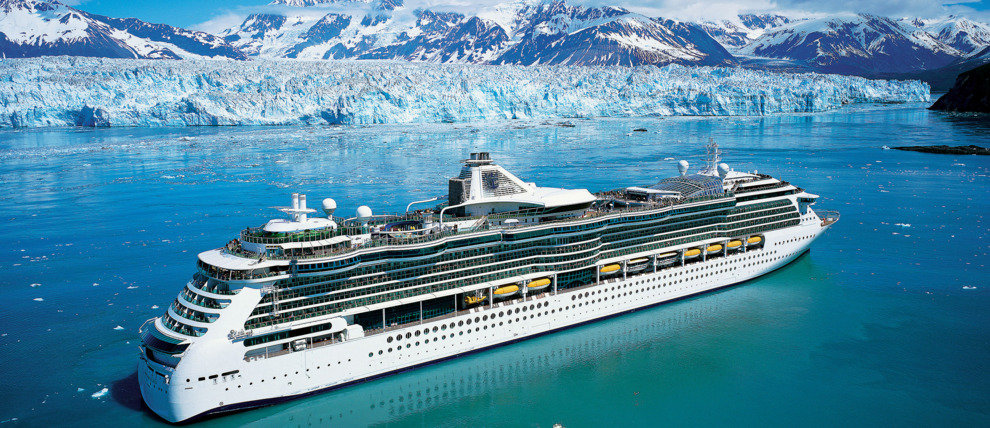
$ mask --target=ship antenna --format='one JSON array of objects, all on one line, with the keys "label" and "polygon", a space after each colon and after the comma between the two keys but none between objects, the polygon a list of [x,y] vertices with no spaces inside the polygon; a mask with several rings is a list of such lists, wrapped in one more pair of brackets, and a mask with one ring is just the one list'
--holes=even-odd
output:
[{"label": "ship antenna", "polygon": [[706,149],[706,162],[707,164],[706,171],[710,173],[716,173],[718,164],[721,162],[721,158],[722,152],[712,137],[709,142],[705,147]]}]

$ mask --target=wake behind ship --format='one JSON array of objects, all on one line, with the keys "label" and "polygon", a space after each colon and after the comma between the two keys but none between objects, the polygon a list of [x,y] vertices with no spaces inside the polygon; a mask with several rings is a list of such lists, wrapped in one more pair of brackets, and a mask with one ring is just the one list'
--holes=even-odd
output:
[{"label": "wake behind ship", "polygon": [[[246,229],[223,247],[200,253],[196,272],[163,316],[149,320],[141,328],[142,342],[138,373],[142,396],[149,407],[168,422],[180,422],[212,414],[262,406],[339,387],[749,280],[779,268],[805,252],[838,218],[838,213],[811,209],[818,196],[764,174],[734,171],[720,161],[717,145],[710,144],[707,164],[701,171],[689,175],[687,162],[680,161],[678,175],[647,186],[628,187],[594,194],[584,190],[539,187],[523,181],[494,163],[488,153],[472,153],[457,177],[449,179],[447,196],[411,203],[402,215],[377,215],[363,205],[352,218],[335,217],[336,202],[326,198],[322,204],[326,217],[313,217],[304,195],[293,194],[292,206],[280,208],[288,218],[274,219],[260,227]],[[435,207],[411,211],[413,206],[438,202]]]}]

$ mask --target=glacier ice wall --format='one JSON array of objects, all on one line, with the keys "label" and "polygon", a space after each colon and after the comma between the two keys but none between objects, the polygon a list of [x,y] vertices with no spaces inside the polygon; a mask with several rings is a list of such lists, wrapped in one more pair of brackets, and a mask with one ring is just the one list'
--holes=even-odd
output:
[{"label": "glacier ice wall", "polygon": [[812,74],[786,74],[742,69],[680,66],[622,68],[612,67],[449,65],[398,62],[282,61],[274,60],[243,62],[185,60],[177,61],[127,60],[62,57],[0,60],[0,127],[254,125],[411,123],[465,122],[518,119],[667,116],[672,115],[754,115],[823,111],[851,103],[929,101],[929,86],[923,82],[874,80],[847,76]]}]

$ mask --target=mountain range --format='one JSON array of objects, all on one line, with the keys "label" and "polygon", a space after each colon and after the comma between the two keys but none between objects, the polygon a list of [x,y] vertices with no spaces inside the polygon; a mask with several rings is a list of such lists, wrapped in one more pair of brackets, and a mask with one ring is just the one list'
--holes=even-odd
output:
[{"label": "mountain range", "polygon": [[437,63],[600,65],[640,66],[669,64],[731,66],[796,71],[810,71],[878,77],[914,76],[928,80],[966,70],[990,61],[990,25],[962,17],[951,16],[939,19],[893,18],[866,14],[800,19],[770,14],[738,16],[736,20],[689,22],[647,16],[618,7],[570,5],[563,0],[516,0],[481,9],[474,15],[442,10],[407,9],[401,0],[274,0],[278,12],[252,14],[239,24],[214,34],[149,23],[133,18],[122,19],[91,14],[52,0],[0,0],[0,50],[6,58],[62,55],[119,58],[175,59],[204,58],[239,60],[258,59],[324,59],[399,60]]}]

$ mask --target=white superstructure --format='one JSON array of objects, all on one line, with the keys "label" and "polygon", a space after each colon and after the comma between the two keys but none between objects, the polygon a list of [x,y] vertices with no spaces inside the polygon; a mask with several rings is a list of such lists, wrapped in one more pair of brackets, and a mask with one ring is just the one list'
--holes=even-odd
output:
[{"label": "white superstructure", "polygon": [[469,194],[451,193],[450,202],[435,209],[394,216],[374,216],[369,209],[350,219],[331,217],[336,203],[323,203],[330,218],[308,218],[304,197],[285,210],[293,218],[246,231],[223,248],[200,253],[199,270],[164,316],[146,322],[138,372],[144,400],[153,411],[172,423],[210,414],[255,407],[343,386],[741,282],[782,267],[800,255],[839,218],[836,213],[822,215],[810,208],[817,196],[765,175],[738,172],[717,165],[717,155],[702,173],[671,178],[652,185],[591,194],[585,190],[546,189],[525,183],[490,162],[487,154],[475,154],[449,186]]}]

